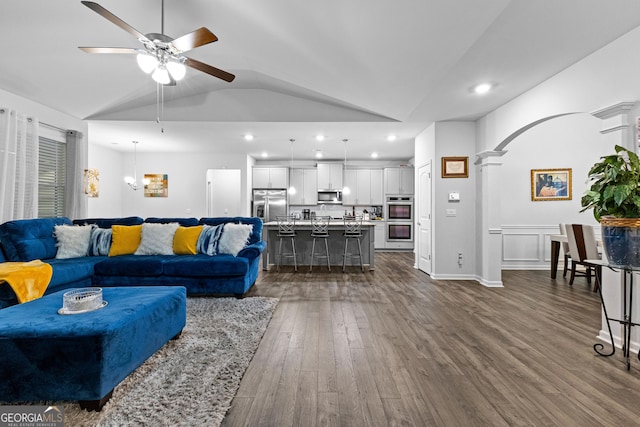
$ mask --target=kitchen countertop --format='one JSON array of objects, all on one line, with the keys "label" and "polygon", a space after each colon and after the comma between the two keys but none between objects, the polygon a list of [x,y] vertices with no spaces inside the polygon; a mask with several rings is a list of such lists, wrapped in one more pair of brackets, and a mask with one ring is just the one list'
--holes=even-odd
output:
[{"label": "kitchen countertop", "polygon": [[[383,222],[383,220],[371,220],[367,221],[363,221],[362,224],[363,227],[375,226],[375,225]],[[343,219],[332,219],[329,224],[329,226],[343,226],[344,224]],[[296,220],[295,222],[296,226],[311,226],[311,220]],[[271,221],[263,224],[263,227],[277,227],[278,223],[277,221]]]}]

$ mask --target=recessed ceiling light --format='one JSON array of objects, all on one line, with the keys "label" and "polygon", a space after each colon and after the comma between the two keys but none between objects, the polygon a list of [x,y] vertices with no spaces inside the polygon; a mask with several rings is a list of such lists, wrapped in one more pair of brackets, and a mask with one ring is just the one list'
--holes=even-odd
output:
[{"label": "recessed ceiling light", "polygon": [[316,136],[316,140],[319,141],[323,141],[325,138],[325,136],[321,134],[319,134]]},{"label": "recessed ceiling light", "polygon": [[247,141],[252,141],[254,138],[255,137],[251,134],[245,134],[244,139]]},{"label": "recessed ceiling light", "polygon": [[378,157],[378,153],[377,152],[373,152],[372,154],[371,152],[371,158],[376,158]]},{"label": "recessed ceiling light", "polygon": [[322,151],[318,149],[315,149],[313,150],[315,154],[315,158],[322,158],[323,156]]},{"label": "recessed ceiling light", "polygon": [[268,157],[268,156],[267,152],[264,152],[260,155],[264,158]]},{"label": "recessed ceiling light", "polygon": [[396,135],[392,134],[391,134],[387,136],[387,140],[391,142],[396,140]]},{"label": "recessed ceiling light", "polygon": [[482,83],[477,85],[472,88],[472,92],[476,93],[477,94],[485,94],[490,91],[493,87],[494,86],[490,83]]}]

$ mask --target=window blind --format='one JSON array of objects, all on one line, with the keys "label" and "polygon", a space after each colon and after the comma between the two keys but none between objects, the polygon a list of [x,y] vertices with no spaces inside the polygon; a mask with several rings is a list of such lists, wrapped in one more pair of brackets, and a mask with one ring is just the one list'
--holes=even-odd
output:
[{"label": "window blind", "polygon": [[44,137],[39,137],[39,159],[38,182],[38,217],[47,217],[64,216],[65,185],[66,179],[66,143],[62,141],[58,141]]}]

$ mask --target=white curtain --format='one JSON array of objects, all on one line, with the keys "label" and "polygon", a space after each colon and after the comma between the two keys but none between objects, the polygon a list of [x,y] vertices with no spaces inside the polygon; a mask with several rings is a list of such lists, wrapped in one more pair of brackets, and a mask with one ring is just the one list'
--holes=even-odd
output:
[{"label": "white curtain", "polygon": [[15,219],[36,218],[38,211],[38,201],[37,197],[38,185],[38,120],[7,108],[0,108],[0,223]]},{"label": "white curtain", "polygon": [[87,217],[87,207],[88,201],[83,189],[83,174],[88,164],[88,153],[87,144],[81,132],[69,129],[66,133],[66,148],[67,170],[65,189],[65,215],[72,219],[79,219]]}]

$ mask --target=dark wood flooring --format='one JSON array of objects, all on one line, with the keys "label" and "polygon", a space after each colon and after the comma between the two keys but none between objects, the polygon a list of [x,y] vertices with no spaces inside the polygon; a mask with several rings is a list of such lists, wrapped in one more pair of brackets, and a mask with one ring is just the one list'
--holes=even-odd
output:
[{"label": "dark wood flooring", "polygon": [[596,355],[593,349],[600,326],[600,300],[581,277],[571,288],[563,277],[551,281],[548,271],[503,271],[504,288],[486,288],[473,281],[436,281],[413,267],[413,253],[376,253],[376,271],[362,274],[355,266],[343,274],[340,269],[315,268],[312,274],[305,267],[294,273],[292,268],[262,272],[250,295],[279,297],[280,302],[222,425],[231,426],[575,426],[640,426],[640,361],[634,356],[630,373],[626,370],[619,350],[610,359]]}]

